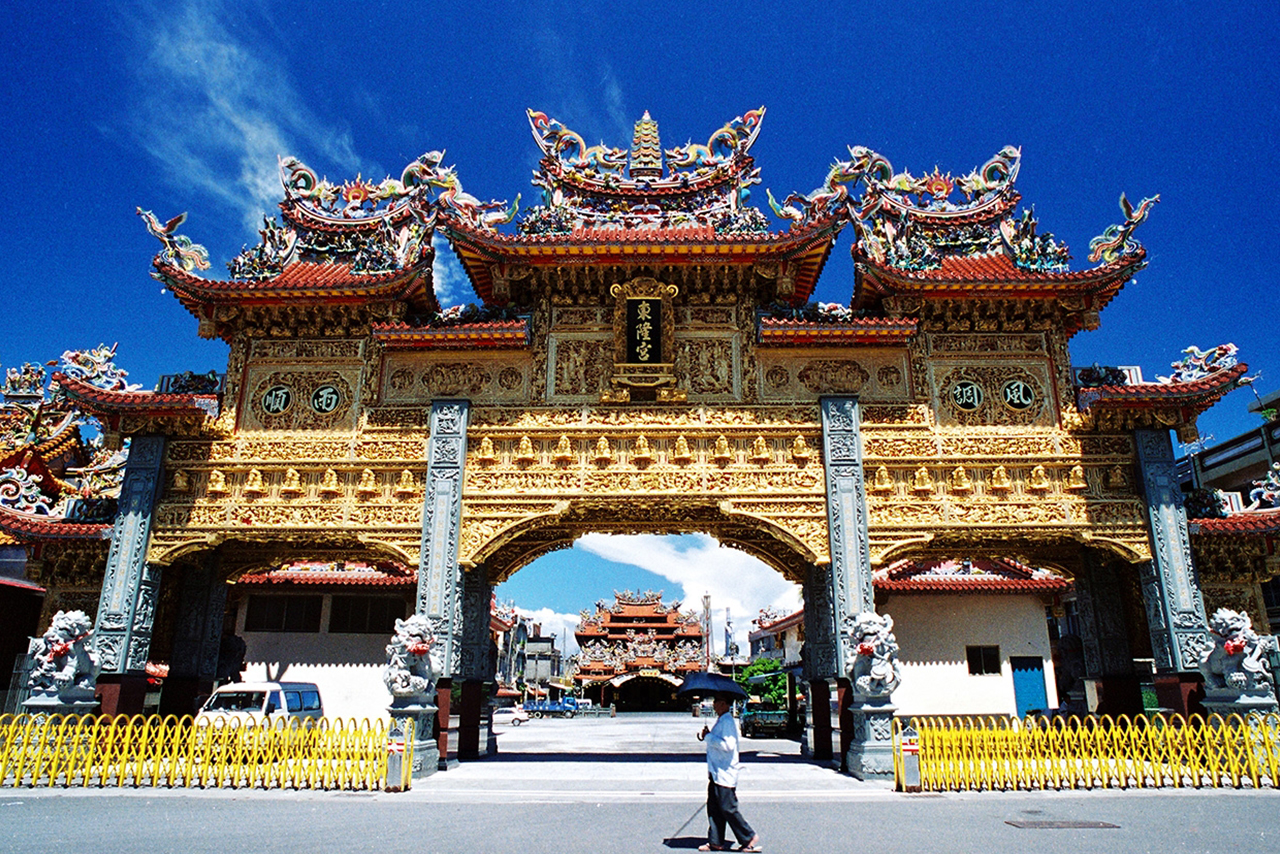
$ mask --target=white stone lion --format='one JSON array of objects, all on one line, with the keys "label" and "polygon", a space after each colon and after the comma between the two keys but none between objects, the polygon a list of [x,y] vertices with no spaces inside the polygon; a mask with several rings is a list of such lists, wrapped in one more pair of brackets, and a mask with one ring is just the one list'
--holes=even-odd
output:
[{"label": "white stone lion", "polygon": [[1247,614],[1220,607],[1209,620],[1211,647],[1204,652],[1199,666],[1205,680],[1206,691],[1232,691],[1241,692],[1261,690],[1272,694],[1269,663],[1266,657],[1267,644],[1252,628],[1251,618]]},{"label": "white stone lion", "polygon": [[28,685],[33,695],[55,695],[65,699],[92,699],[99,670],[99,662],[89,643],[92,633],[92,621],[82,610],[56,612],[50,626],[33,647],[35,666],[29,677]]},{"label": "white stone lion", "polygon": [[901,683],[901,674],[898,662],[899,647],[893,632],[893,619],[888,615],[880,615],[873,612],[862,612],[855,617],[851,633],[855,656],[850,674],[856,695],[862,698],[887,698]]},{"label": "white stone lion", "polygon": [[383,671],[383,680],[390,692],[397,701],[430,703],[434,698],[435,684],[443,665],[435,646],[436,634],[432,623],[423,615],[415,614],[405,619],[395,620],[395,632],[386,649],[388,661]]}]

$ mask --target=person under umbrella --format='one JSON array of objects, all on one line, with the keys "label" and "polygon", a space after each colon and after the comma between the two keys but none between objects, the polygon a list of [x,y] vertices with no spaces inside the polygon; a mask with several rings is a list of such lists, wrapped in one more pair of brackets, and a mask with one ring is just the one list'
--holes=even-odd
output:
[{"label": "person under umbrella", "polygon": [[725,836],[726,823],[732,829],[739,843],[738,851],[761,852],[759,837],[740,813],[736,793],[740,763],[738,727],[731,711],[733,695],[720,692],[714,695],[713,706],[717,719],[711,727],[704,726],[698,738],[705,742],[709,777],[707,811],[709,821],[708,842],[699,847],[699,851],[721,851],[730,849]]}]

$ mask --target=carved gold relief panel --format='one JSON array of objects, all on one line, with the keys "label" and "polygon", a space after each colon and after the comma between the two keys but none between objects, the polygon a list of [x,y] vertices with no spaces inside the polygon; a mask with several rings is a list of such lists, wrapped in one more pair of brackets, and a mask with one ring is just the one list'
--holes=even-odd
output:
[{"label": "carved gold relief panel", "polygon": [[464,397],[477,401],[509,402],[513,403],[527,401],[530,393],[529,360],[524,353],[503,358],[477,358],[466,352],[450,352],[436,354],[404,353],[388,355],[383,373],[382,399],[386,404],[426,403],[433,399],[444,397]]},{"label": "carved gold relief panel", "polygon": [[1028,426],[1051,427],[1057,425],[1057,411],[1053,401],[1047,363],[1002,364],[998,363],[958,364],[947,362],[935,362],[931,367],[934,380],[935,404],[939,426]]},{"label": "carved gold relief panel", "polygon": [[349,366],[332,369],[302,367],[281,369],[258,365],[249,367],[246,387],[247,405],[241,419],[241,429],[246,431],[265,430],[310,430],[321,431],[350,430],[355,427],[360,373],[360,366]]},{"label": "carved gold relief panel", "polygon": [[815,400],[824,394],[856,394],[865,402],[906,402],[911,397],[907,351],[898,349],[828,348],[796,349],[781,350],[764,349],[757,352],[761,398],[765,401]]},{"label": "carved gold relief panel", "polygon": [[738,400],[742,399],[742,365],[740,339],[736,332],[697,331],[678,329],[676,340],[675,372],[681,385],[686,389],[692,401],[715,401]]},{"label": "carved gold relief panel", "polygon": [[553,403],[592,403],[596,402],[608,376],[612,362],[613,341],[608,337],[597,333],[552,333],[548,338],[547,400]]}]

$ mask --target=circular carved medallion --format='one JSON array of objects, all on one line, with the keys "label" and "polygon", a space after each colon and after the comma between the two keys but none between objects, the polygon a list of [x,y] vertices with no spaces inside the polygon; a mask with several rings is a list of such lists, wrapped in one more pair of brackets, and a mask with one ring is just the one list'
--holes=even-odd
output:
[{"label": "circular carved medallion", "polygon": [[984,394],[981,386],[971,380],[961,380],[954,384],[951,391],[952,403],[959,409],[967,412],[976,410],[983,404]]},{"label": "circular carved medallion", "polygon": [[1020,379],[1014,379],[1005,383],[1002,388],[1003,403],[1013,409],[1018,410],[1025,410],[1031,407],[1036,401],[1035,391],[1030,384]]},{"label": "circular carved medallion", "polygon": [[327,414],[336,410],[342,401],[342,394],[333,384],[325,384],[317,387],[312,393],[310,402],[313,410],[320,414]]},{"label": "circular carved medallion", "polygon": [[276,415],[286,412],[293,403],[293,391],[286,385],[279,384],[272,386],[263,393],[261,400],[261,404],[263,411],[270,415]]}]

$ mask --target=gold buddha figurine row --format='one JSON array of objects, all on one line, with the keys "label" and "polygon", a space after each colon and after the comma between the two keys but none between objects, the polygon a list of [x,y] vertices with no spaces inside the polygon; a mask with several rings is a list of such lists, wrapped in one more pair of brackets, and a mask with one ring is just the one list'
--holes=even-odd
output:
[{"label": "gold buddha figurine row", "polygon": [[[278,492],[282,498],[292,498],[302,495],[306,492],[298,469],[290,467],[285,471]],[[328,468],[323,472],[317,491],[318,496],[331,498],[342,494],[344,489],[336,469]],[[251,468],[246,474],[241,494],[250,497],[266,495],[269,490],[260,469]],[[367,499],[378,495],[381,491],[376,474],[372,469],[366,468],[361,471],[355,490],[357,495]],[[415,495],[418,491],[417,479],[409,469],[403,469],[392,492],[395,496],[402,499]],[[212,496],[224,496],[231,492],[225,475],[219,468],[210,471],[206,493]],[[173,492],[186,492],[190,490],[190,476],[183,470],[174,475]]]},{"label": "gold buddha figurine row", "polygon": [[[974,492],[975,486],[965,466],[958,465],[942,479],[942,484],[951,494],[964,495]],[[928,467],[921,464],[911,475],[908,482],[908,491],[918,495],[927,495],[935,493],[938,487]],[[998,465],[992,471],[986,485],[987,491],[995,493],[1006,493],[1014,490],[1015,484],[1005,465]],[[1034,493],[1047,493],[1053,489],[1053,483],[1044,465],[1034,465],[1026,480],[1026,489]],[[895,485],[887,466],[877,466],[868,489],[873,493],[888,493],[894,491]],[[1062,489],[1071,492],[1081,492],[1087,490],[1089,485],[1082,465],[1074,465],[1068,470]],[[1116,473],[1114,469],[1106,478],[1106,486],[1116,488],[1124,485],[1123,472]]]},{"label": "gold buddha figurine row", "polygon": [[[644,468],[653,462],[656,457],[646,436],[641,434],[633,442],[630,454],[630,461],[639,468]],[[561,434],[551,455],[551,461],[562,467],[570,465],[577,457],[569,435]],[[736,458],[727,436],[720,435],[714,440],[709,459],[722,467],[727,466]],[[765,436],[759,435],[752,442],[748,456],[750,461],[762,466],[774,462],[774,454]],[[518,465],[527,466],[539,461],[532,439],[528,435],[521,436],[511,460]],[[608,438],[601,435],[595,442],[590,460],[598,466],[605,467],[615,462],[615,454]],[[668,460],[679,465],[686,465],[696,460],[686,437],[680,434],[674,441]],[[789,450],[791,460],[798,465],[804,466],[814,454],[803,436],[797,435],[791,443]],[[476,458],[481,465],[490,466],[500,462],[492,437],[481,437]]]}]

